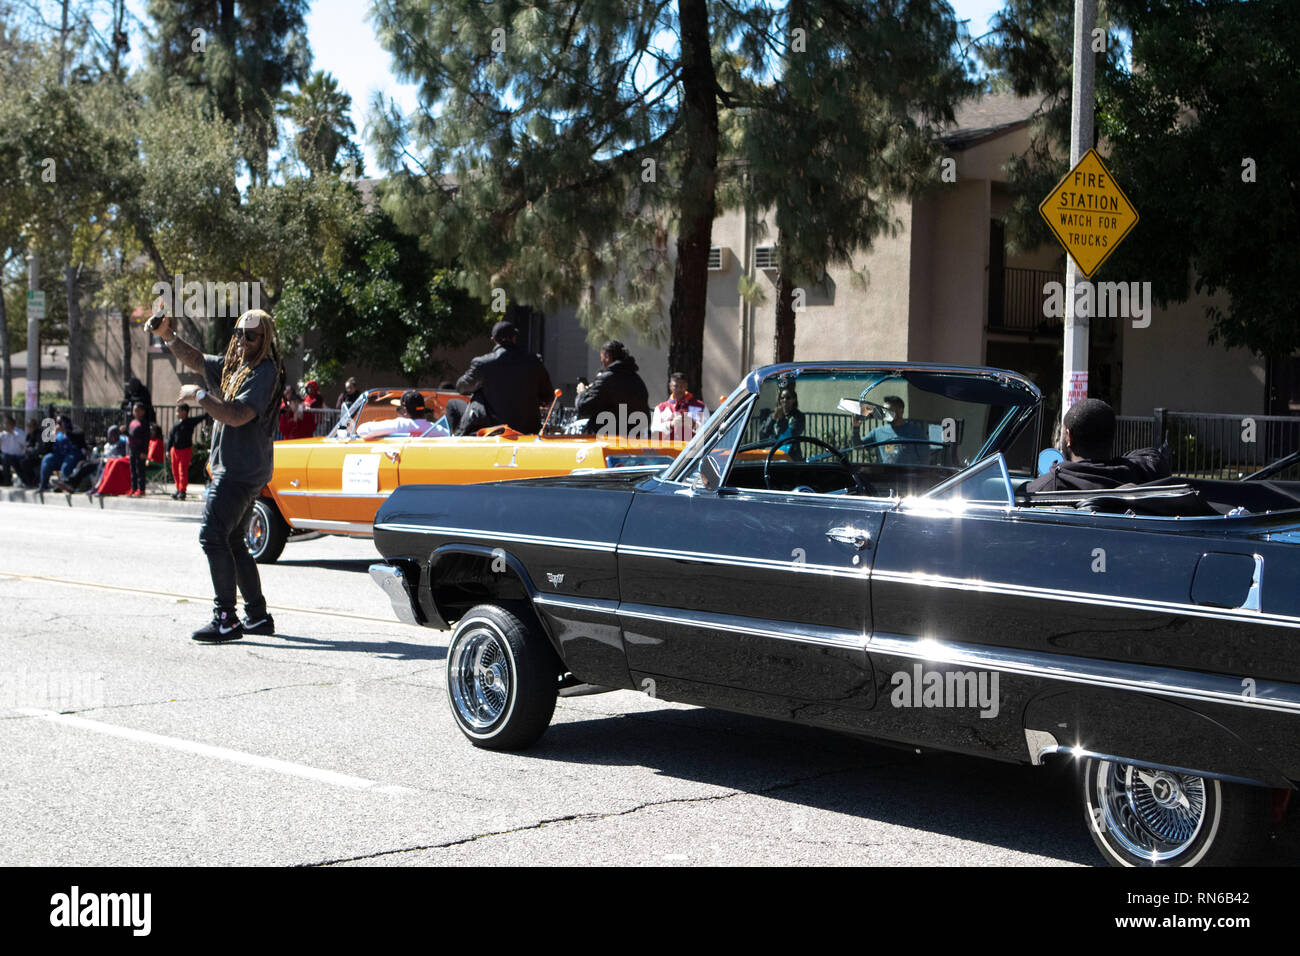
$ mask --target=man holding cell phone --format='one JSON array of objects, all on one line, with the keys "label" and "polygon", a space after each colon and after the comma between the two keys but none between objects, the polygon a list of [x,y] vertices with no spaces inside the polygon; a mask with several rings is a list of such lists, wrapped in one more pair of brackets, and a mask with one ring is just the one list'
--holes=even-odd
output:
[{"label": "man holding cell phone", "polygon": [[[199,540],[209,563],[214,590],[213,621],[193,633],[194,640],[206,643],[222,643],[237,640],[245,634],[272,634],[276,631],[263,595],[256,563],[247,551],[244,536],[251,508],[273,471],[273,443],[284,373],[271,316],[258,308],[241,314],[224,356],[205,354],[176,336],[173,319],[158,308],[145,327],[161,338],[185,367],[204,376],[206,386],[184,385],[176,401],[197,404],[214,422],[209,459],[211,474]],[[241,621],[236,611],[236,586],[244,599],[245,618]]]}]

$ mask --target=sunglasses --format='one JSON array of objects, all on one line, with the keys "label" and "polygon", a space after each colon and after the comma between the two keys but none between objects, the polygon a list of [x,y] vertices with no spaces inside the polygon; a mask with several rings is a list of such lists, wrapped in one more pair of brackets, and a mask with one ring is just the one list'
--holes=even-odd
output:
[{"label": "sunglasses", "polygon": [[234,330],[234,336],[243,338],[246,342],[255,342],[259,340],[261,336],[261,333],[255,332],[250,332],[247,330],[238,328]]}]

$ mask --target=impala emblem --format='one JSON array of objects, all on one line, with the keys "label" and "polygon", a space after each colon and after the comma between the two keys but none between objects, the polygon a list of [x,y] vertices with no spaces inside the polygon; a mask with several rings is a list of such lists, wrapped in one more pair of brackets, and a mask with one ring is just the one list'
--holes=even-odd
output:
[{"label": "impala emblem", "polygon": [[554,586],[559,586],[563,581],[565,575],[562,573],[557,573],[547,572],[546,576],[549,583]]}]

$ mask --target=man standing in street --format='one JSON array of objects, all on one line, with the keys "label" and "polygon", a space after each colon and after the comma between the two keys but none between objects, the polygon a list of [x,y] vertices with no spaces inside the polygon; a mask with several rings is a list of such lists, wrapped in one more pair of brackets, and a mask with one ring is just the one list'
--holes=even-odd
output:
[{"label": "man standing in street", "polygon": [[456,387],[460,394],[471,396],[470,403],[458,430],[457,435],[473,434],[479,429],[504,423],[522,434],[535,434],[540,431],[541,423],[540,407],[550,403],[554,396],[550,377],[540,358],[517,346],[517,328],[511,321],[500,321],[493,327],[492,338],[496,347],[492,352],[474,358],[465,374],[458,381]]},{"label": "man standing in street", "polygon": [[[204,376],[206,386],[184,385],[177,402],[193,402],[214,419],[209,462],[212,471],[199,540],[208,560],[214,589],[214,614],[211,622],[191,635],[196,642],[221,643],[239,639],[245,634],[274,634],[275,628],[264,597],[256,564],[246,549],[244,535],[251,507],[273,471],[273,440],[284,372],[270,315],[256,308],[241,315],[224,356],[207,355],[175,336],[174,319],[165,316],[153,330],[187,368]],[[242,622],[236,614],[236,585],[244,600],[245,617]]]}]

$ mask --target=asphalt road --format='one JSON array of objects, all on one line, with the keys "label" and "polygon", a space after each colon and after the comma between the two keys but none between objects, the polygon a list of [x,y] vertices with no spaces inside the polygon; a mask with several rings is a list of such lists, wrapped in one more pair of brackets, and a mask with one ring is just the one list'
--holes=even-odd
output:
[{"label": "asphalt road", "polygon": [[194,645],[187,635],[209,617],[210,587],[193,519],[0,503],[0,847],[0,864],[94,865],[767,864],[1093,865],[1098,859],[1075,805],[1070,776],[947,755],[919,755],[781,723],[672,704],[629,691],[560,701],[551,730],[531,751],[508,755],[475,749],[455,730],[445,700],[445,633],[399,624],[365,571],[375,554],[371,542],[329,538],[289,545],[280,564],[263,568],[265,589],[281,634],[217,646]]}]

